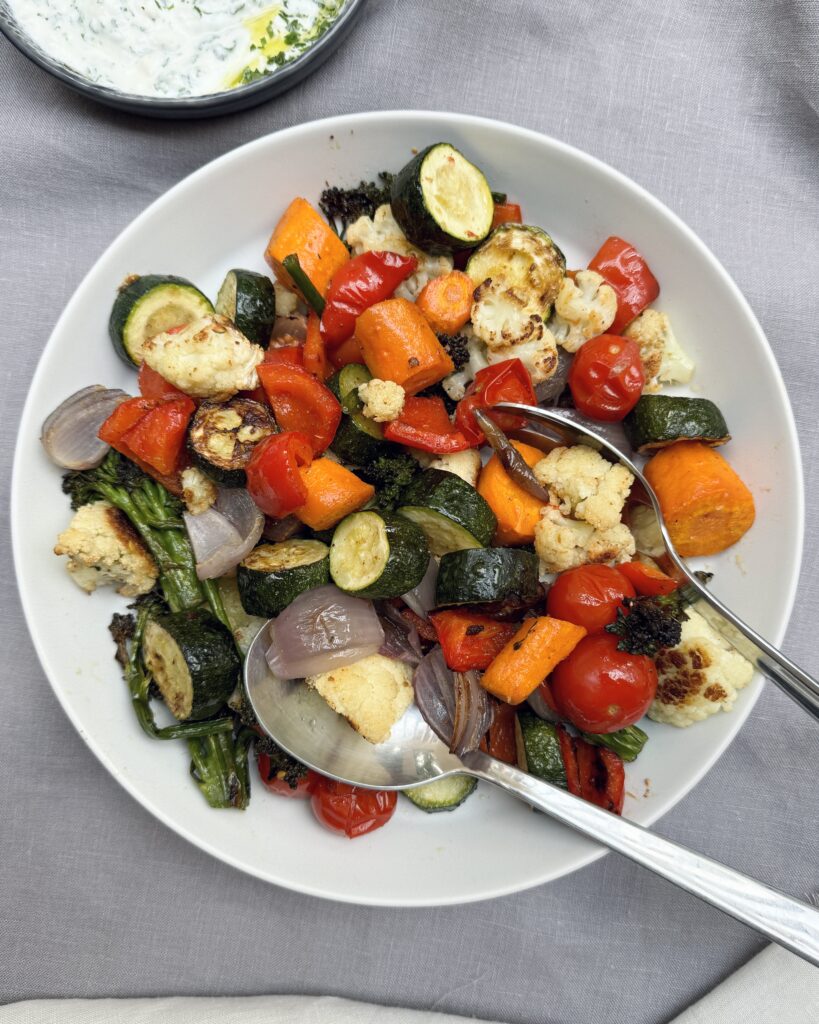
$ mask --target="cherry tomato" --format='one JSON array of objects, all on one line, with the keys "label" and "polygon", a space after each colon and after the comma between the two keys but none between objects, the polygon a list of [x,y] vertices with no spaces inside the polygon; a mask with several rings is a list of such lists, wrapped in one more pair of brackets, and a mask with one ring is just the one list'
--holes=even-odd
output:
[{"label": "cherry tomato", "polygon": [[604,334],[587,341],[576,354],[568,374],[568,382],[576,407],[583,414],[602,421],[619,421],[635,406],[642,392],[645,380],[639,348],[632,340],[608,334]]},{"label": "cherry tomato", "polygon": [[268,790],[286,798],[297,799],[307,799],[311,797],[317,781],[321,777],[309,770],[302,776],[298,780],[294,788],[282,776],[272,772],[269,755],[260,752],[257,756],[257,764],[261,781]]},{"label": "cherry tomato", "polygon": [[579,729],[592,733],[610,733],[634,724],[644,715],[655,695],[657,686],[657,671],[652,659],[643,655],[633,655],[617,650],[618,637],[605,632],[583,638],[568,657],[557,666],[550,679],[551,692],[560,714]]},{"label": "cherry tomato", "polygon": [[309,371],[298,365],[286,363],[263,363],[256,369],[279,426],[283,431],[299,431],[307,435],[316,454],[324,451],[333,439],[342,415],[341,405],[330,390]]},{"label": "cherry tomato", "polygon": [[598,252],[589,263],[589,269],[596,270],[614,290],[618,301],[616,317],[610,328],[611,334],[620,334],[632,320],[657,298],[660,290],[658,282],[640,253],[629,243],[615,235],[605,241]]},{"label": "cherry tomato", "polygon": [[394,814],[398,795],[393,791],[380,791],[361,788],[319,777],[311,797],[312,809],[317,819],[329,829],[353,838],[366,834],[385,825]]},{"label": "cherry tomato", "polygon": [[299,470],[312,462],[313,454],[310,438],[305,434],[293,430],[284,433],[271,435],[256,445],[246,468],[247,490],[258,507],[267,515],[273,518],[281,518],[303,505],[307,498],[307,490]]},{"label": "cherry tomato", "polygon": [[518,429],[522,423],[521,417],[509,413],[491,412],[491,408],[495,403],[503,401],[535,405],[537,401],[530,376],[520,359],[514,358],[491,365],[478,371],[473,382],[468,387],[464,397],[458,404],[455,415],[455,424],[470,444],[479,448],[486,441],[472,414],[475,409],[488,412],[501,429],[507,431]]},{"label": "cherry tomato", "polygon": [[615,621],[624,597],[636,597],[635,589],[631,582],[616,569],[606,565],[590,564],[568,570],[560,574],[550,588],[547,599],[547,612],[554,617],[584,627],[590,635],[600,631],[607,625]]},{"label": "cherry tomato", "polygon": [[643,596],[654,596],[670,594],[678,588],[678,582],[659,569],[646,563],[636,561],[629,563],[624,563],[618,566],[618,571],[624,576],[631,581],[637,593]]}]

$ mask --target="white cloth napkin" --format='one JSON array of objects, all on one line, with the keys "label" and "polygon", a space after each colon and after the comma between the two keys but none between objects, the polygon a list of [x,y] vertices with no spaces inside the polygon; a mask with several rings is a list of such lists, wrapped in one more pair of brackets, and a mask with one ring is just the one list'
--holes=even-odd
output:
[{"label": "white cloth napkin", "polygon": [[[254,997],[192,998],[32,1000],[0,1007],[0,1024],[464,1024],[465,1018],[431,1012],[387,1007],[332,997],[285,996],[258,996]],[[819,970],[781,948],[772,944],[714,989],[669,1024],[815,1024],[819,1017]],[[532,1021],[541,1019],[533,1007]]]}]

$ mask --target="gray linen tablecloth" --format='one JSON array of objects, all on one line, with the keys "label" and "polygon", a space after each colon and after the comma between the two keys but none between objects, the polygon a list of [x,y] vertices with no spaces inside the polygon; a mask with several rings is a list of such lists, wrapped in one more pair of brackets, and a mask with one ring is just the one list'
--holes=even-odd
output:
[{"label": "gray linen tablecloth", "polygon": [[[681,215],[717,254],[752,303],[782,367],[799,425],[806,472],[808,519],[805,571],[785,649],[816,670],[819,605],[815,550],[819,540],[817,448],[819,205],[819,5],[812,0],[595,3],[588,0],[370,1],[366,15],[341,52],[294,92],[246,114],[204,123],[161,123],[110,112],[76,96],[26,62],[4,40],[0,46],[1,375],[5,385],[0,480],[7,491],[18,414],[39,354],[62,307],[103,248],[157,195],[211,158],[264,133],[317,117],[376,108],[441,108],[492,116],[544,131],[594,154],[636,179]],[[0,754],[0,998],[176,994],[324,993],[511,1021],[661,1023],[705,992],[761,947],[759,936],[613,855],[562,881],[513,897],[461,908],[403,911],[337,905],[278,890],[214,861],[152,819],[101,767],[69,724],[43,676],[27,634],[15,589],[6,525],[8,494],[3,493],[1,646],[4,662]],[[800,895],[817,888],[817,732],[804,714],[769,687],[739,738],[702,784],[659,824],[661,832]]]}]

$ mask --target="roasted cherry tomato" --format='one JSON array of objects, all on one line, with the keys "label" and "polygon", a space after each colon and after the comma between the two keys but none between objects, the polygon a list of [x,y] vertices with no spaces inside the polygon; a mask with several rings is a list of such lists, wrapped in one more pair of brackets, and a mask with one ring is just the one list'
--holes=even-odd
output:
[{"label": "roasted cherry tomato", "polygon": [[547,599],[547,610],[549,615],[584,627],[589,634],[601,631],[607,625],[615,621],[624,597],[635,597],[635,587],[616,569],[605,565],[591,564],[568,570],[560,574],[550,588]]},{"label": "roasted cherry tomato", "polygon": [[312,808],[317,819],[329,829],[353,838],[366,834],[385,825],[394,814],[398,795],[393,791],[380,791],[351,786],[341,782],[319,777],[316,782],[311,798]]},{"label": "roasted cherry tomato", "polygon": [[409,447],[437,454],[452,453],[468,449],[471,445],[462,432],[450,421],[443,400],[438,397],[410,397],[406,398],[403,409],[399,417],[385,425],[384,436],[387,440],[403,444]]},{"label": "roasted cherry tomato", "polygon": [[330,390],[310,372],[300,366],[281,363],[277,364],[262,363],[257,369],[258,375],[279,426],[283,431],[298,431],[307,435],[316,454],[324,451],[333,439],[342,415],[341,406]]},{"label": "roasted cherry tomato", "polygon": [[656,596],[670,594],[678,588],[678,582],[659,569],[651,565],[637,561],[618,565],[617,571],[629,580],[638,594],[642,596]]},{"label": "roasted cherry tomato", "polygon": [[301,432],[291,431],[267,437],[256,445],[246,468],[247,489],[257,506],[267,515],[273,518],[282,518],[303,505],[307,498],[307,490],[299,471],[301,467],[309,466],[313,458],[313,451],[309,437]]},{"label": "roasted cherry tomato", "polygon": [[640,253],[629,243],[613,235],[605,241],[598,252],[589,263],[589,269],[597,271],[615,291],[618,301],[616,317],[609,330],[613,334],[620,334],[659,294],[659,284]]},{"label": "roasted cherry tomato", "polygon": [[642,394],[645,378],[638,346],[634,341],[609,334],[604,334],[587,341],[575,355],[568,376],[568,383],[576,406],[581,413],[601,421],[619,421],[634,407]]},{"label": "roasted cherry tomato", "polygon": [[[471,445],[478,447],[485,442],[484,434],[479,428],[471,412],[476,409],[489,412],[495,403],[503,401],[533,405],[537,403],[530,375],[520,359],[515,358],[494,364],[479,371],[456,408],[455,424]],[[505,431],[518,429],[522,424],[522,418],[509,413],[491,412],[492,419]]]},{"label": "roasted cherry tomato", "polygon": [[272,771],[269,755],[260,752],[257,756],[257,766],[261,780],[268,790],[286,798],[307,799],[311,797],[317,781],[321,776],[308,769],[293,786],[284,778],[283,773],[276,773]]},{"label": "roasted cherry tomato", "polygon": [[552,674],[549,683],[553,698],[560,714],[579,729],[592,733],[607,733],[616,731],[635,723],[645,714],[655,695],[657,686],[657,671],[652,659],[643,655],[633,655],[617,650],[618,637],[604,632],[583,638],[566,659],[560,663]]},{"label": "roasted cherry tomato", "polygon": [[345,262],[332,278],[328,290],[320,328],[322,338],[331,349],[353,336],[357,318],[369,307],[391,297],[398,286],[417,269],[418,261],[415,256],[406,256],[387,251],[367,251]]}]

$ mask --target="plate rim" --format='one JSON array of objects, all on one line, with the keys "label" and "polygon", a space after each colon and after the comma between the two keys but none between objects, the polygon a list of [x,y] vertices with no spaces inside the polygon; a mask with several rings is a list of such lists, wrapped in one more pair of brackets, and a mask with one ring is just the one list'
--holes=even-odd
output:
[{"label": "plate rim", "polygon": [[[771,632],[771,641],[780,647],[791,618],[799,583],[804,545],[805,521],[804,469],[795,418],[782,374],[772,348],[747,299],[724,266],[705,243],[675,212],[632,178],[602,160],[552,136],[502,120],[444,110],[375,110],[312,120],[255,138],[203,164],[158,196],[111,240],[80,280],[52,328],[29,384],[15,444],[10,493],[10,526],[15,577],[26,626],[44,675],[73,727],[108,773],[148,812],[181,837],[218,860],[261,881],[314,897],[355,905],[405,908],[461,905],[515,894],[573,874],[610,852],[604,847],[591,848],[568,870],[552,869],[522,884],[515,882],[465,896],[364,898],[327,889],[318,884],[271,878],[271,874],[237,860],[153,805],[86,732],[46,668],[49,659],[30,623],[37,619],[32,597],[22,582],[23,553],[19,533],[22,510],[17,506],[24,445],[28,440],[21,427],[30,416],[29,403],[44,374],[44,355],[79,301],[78,296],[97,267],[114,247],[127,242],[146,218],[175,200],[176,195],[217,168],[241,161],[247,152],[267,146],[273,138],[293,138],[329,127],[336,131],[386,119],[410,126],[415,122],[436,121],[447,127],[455,117],[460,124],[479,128],[501,129],[521,134],[537,144],[547,143],[567,157],[583,162],[632,191],[684,234],[733,295],[760,343],[771,373],[769,384],[776,389],[784,410],[788,453],[794,459],[796,524],[793,555],[780,629]],[[645,827],[650,827],[681,802],[704,777],[737,737],[763,690],[758,672],[740,707],[733,710],[731,728],[688,779],[677,796],[647,817]]]}]

